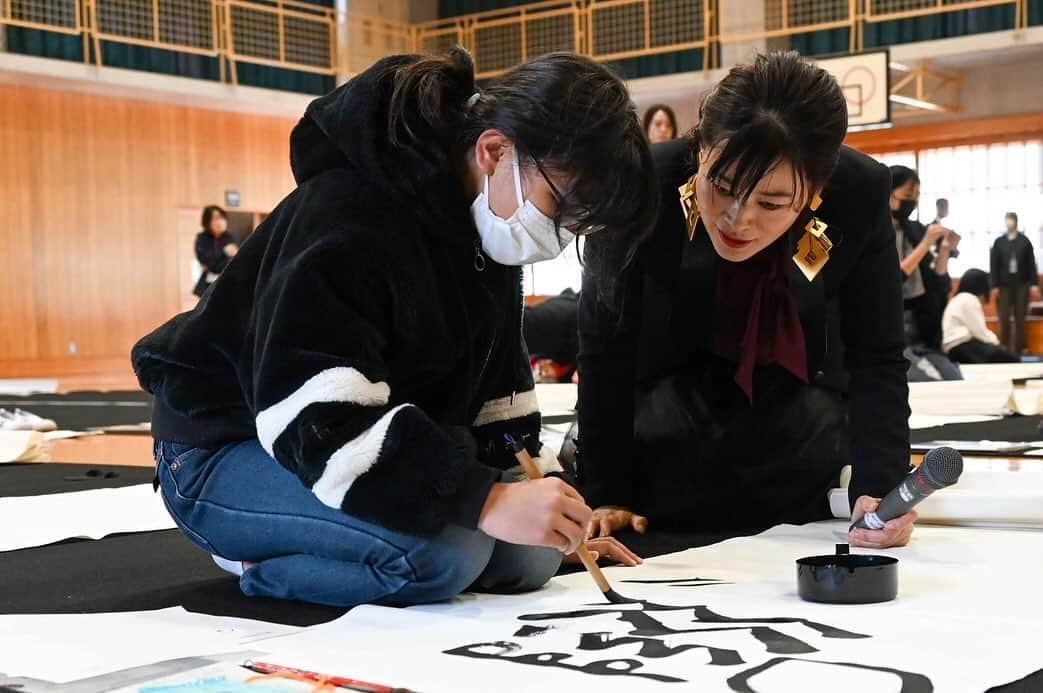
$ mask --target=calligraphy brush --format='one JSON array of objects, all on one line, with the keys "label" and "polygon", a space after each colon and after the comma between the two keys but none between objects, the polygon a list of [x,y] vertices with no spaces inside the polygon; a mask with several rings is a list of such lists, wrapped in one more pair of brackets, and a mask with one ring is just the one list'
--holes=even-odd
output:
[{"label": "calligraphy brush", "polygon": [[[628,598],[621,595],[614,591],[592,555],[582,542],[577,548],[576,552],[585,568],[590,574],[608,602],[616,604],[633,603],[639,603],[639,600]],[[520,443],[509,434],[503,434],[506,440],[514,451],[515,457],[521,465],[527,476],[531,479],[539,479],[544,477],[543,473],[527,451]]]}]

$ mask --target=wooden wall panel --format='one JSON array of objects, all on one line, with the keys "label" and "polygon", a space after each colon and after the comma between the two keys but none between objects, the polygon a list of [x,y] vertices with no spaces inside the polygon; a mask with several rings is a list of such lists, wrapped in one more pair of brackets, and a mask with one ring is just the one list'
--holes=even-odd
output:
[{"label": "wooden wall panel", "polygon": [[211,203],[222,204],[226,188],[240,190],[242,210],[269,211],[294,185],[289,168],[288,137],[294,121],[17,86],[0,87],[0,378],[39,370],[34,363],[55,373],[81,371],[90,364],[120,364],[136,339],[178,311],[181,303],[178,282],[178,216]]}]

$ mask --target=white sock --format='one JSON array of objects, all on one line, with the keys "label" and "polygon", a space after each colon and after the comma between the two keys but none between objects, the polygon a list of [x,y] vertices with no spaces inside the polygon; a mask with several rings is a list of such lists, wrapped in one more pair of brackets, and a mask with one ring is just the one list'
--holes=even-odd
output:
[{"label": "white sock", "polygon": [[225,571],[237,576],[242,576],[244,569],[243,563],[240,561],[232,561],[216,555],[212,555],[212,558],[217,565]]}]

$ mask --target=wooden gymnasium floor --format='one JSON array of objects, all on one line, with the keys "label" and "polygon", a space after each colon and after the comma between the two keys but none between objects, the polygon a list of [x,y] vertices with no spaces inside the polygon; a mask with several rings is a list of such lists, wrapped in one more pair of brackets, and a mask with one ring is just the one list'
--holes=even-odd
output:
[{"label": "wooden gymnasium floor", "polygon": [[[146,435],[100,435],[71,439],[49,442],[51,461],[69,463],[122,465],[150,467],[154,465],[151,436]],[[84,390],[138,390],[137,380],[129,370],[125,373],[104,373],[88,375],[82,374],[57,377],[60,393]],[[920,464],[922,456],[913,454],[910,459],[913,464]]]},{"label": "wooden gymnasium floor", "polygon": [[[49,442],[51,462],[140,466],[150,467],[154,465],[152,454],[152,438],[147,435],[100,435]],[[138,390],[138,383],[129,369],[126,373],[106,373],[90,375],[76,375],[57,378],[60,392],[87,390]]]}]

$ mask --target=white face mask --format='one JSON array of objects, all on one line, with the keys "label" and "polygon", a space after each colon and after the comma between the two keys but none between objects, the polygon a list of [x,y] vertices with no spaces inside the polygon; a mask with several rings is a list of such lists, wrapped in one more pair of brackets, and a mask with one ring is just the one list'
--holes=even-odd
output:
[{"label": "white face mask", "polygon": [[496,262],[508,266],[518,266],[557,258],[573,239],[575,235],[565,229],[556,229],[554,221],[542,213],[532,202],[523,199],[520,180],[520,169],[516,155],[513,159],[513,174],[518,208],[507,220],[497,216],[489,206],[489,176],[485,176],[483,192],[476,198],[470,210],[480,236],[483,252]]}]

